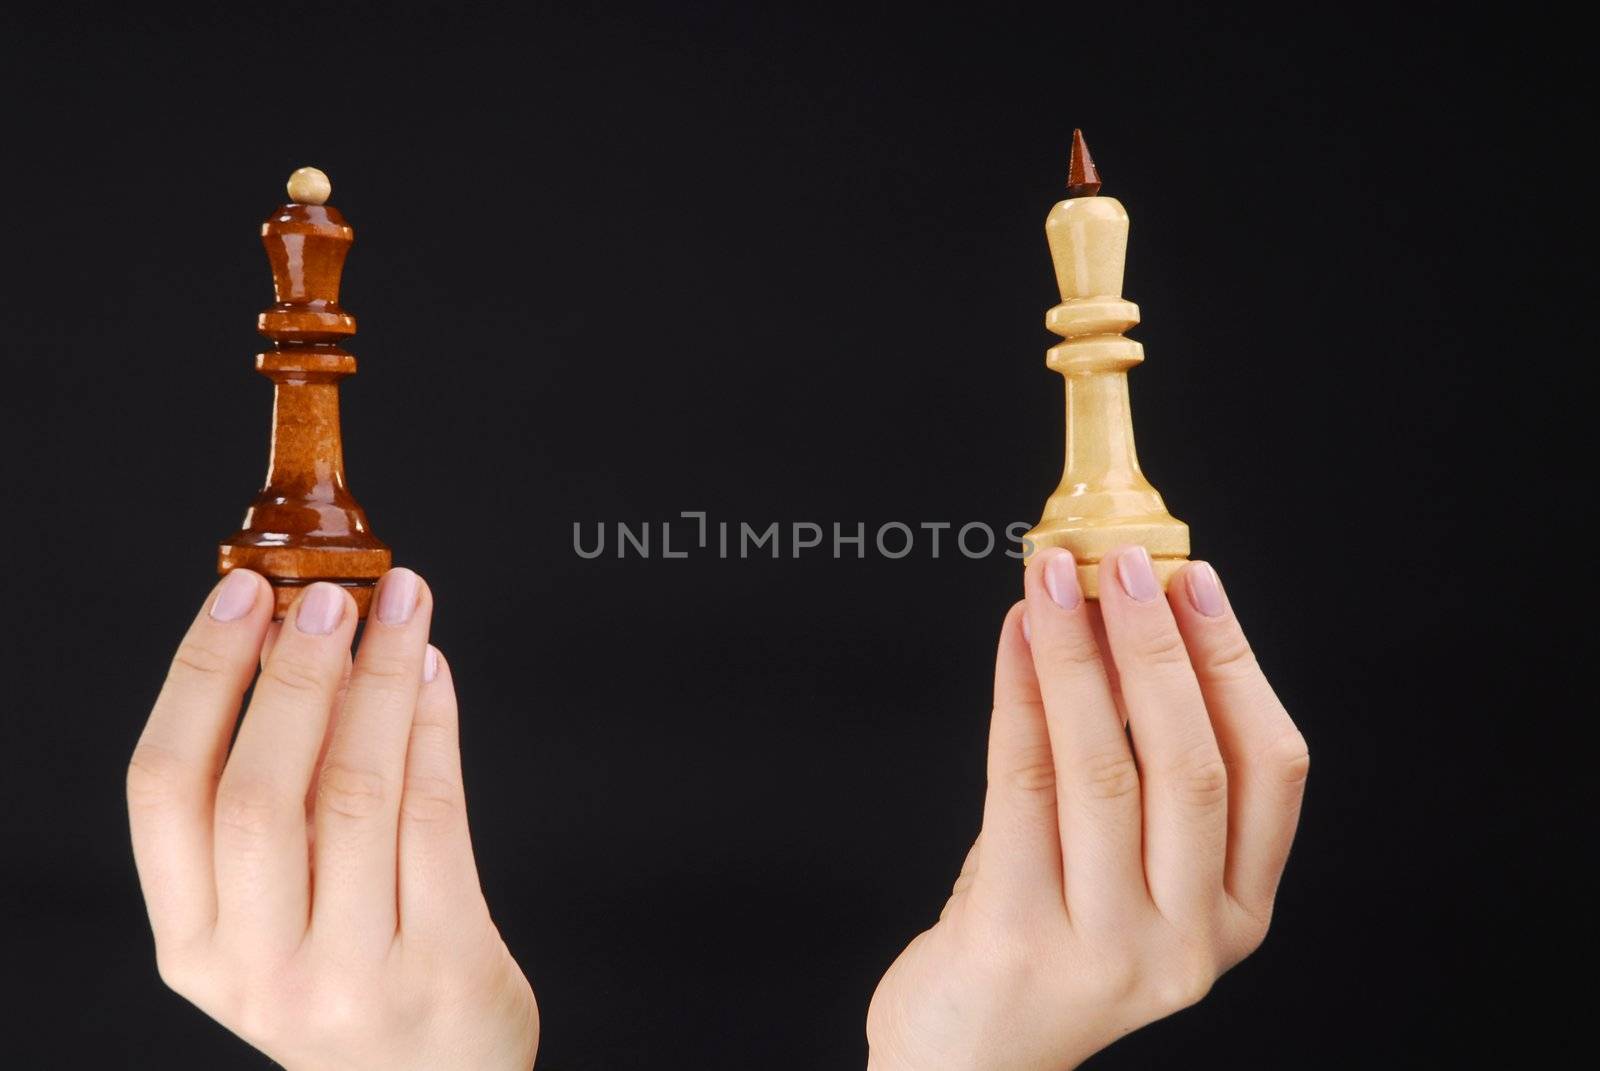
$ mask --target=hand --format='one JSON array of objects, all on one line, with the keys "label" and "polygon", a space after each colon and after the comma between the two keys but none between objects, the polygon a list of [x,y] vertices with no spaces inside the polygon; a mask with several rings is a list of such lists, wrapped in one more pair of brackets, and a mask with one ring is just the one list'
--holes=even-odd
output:
[{"label": "hand", "polygon": [[[464,806],[455,696],[445,660],[427,642],[433,600],[427,586],[411,571],[398,568],[382,578],[357,658],[350,659],[357,610],[348,593],[328,583],[311,584],[290,609],[281,631],[270,625],[272,594],[261,576],[235,570],[219,584],[182,642],[129,765],[127,785],[134,853],[153,931],[160,975],[173,989],[290,1071],[325,1069],[529,1069],[538,1043],[538,1015],[532,992],[490,919],[476,876]],[[230,752],[229,746],[243,695],[255,677],[259,656],[262,671]]]},{"label": "hand", "polygon": [[1303,739],[1266,682],[1209,565],[1185,566],[1163,600],[1145,550],[1134,546],[1107,557],[1098,574],[1104,640],[1097,642],[1097,614],[1081,595],[1071,554],[1061,549],[1040,549],[1025,572],[1025,600],[1006,617],[999,645],[983,825],[938,922],[911,942],[882,979],[868,1011],[871,1071],[1063,1071],[1140,1026],[1199,1001],[1221,973],[1253,951],[1263,940],[1298,818],[1309,758]]}]

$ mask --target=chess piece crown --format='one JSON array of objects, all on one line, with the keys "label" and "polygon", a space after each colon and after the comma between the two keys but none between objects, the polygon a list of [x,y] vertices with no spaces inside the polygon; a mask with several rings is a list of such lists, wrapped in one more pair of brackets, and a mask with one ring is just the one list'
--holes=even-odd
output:
[{"label": "chess piece crown", "polygon": [[270,349],[257,355],[256,368],[274,383],[273,430],[266,483],[248,509],[240,529],[221,543],[218,554],[219,573],[245,567],[266,575],[275,592],[275,616],[281,618],[301,588],[319,580],[335,583],[349,590],[363,616],[369,608],[376,581],[390,567],[391,551],[372,534],[366,515],[346,486],[339,412],[339,382],[356,371],[356,359],[339,344],[356,330],[356,320],[337,303],[343,266],[355,233],[337,209],[325,203],[332,189],[325,175],[313,168],[301,168],[288,182],[290,199],[261,225],[261,235],[273,277],[276,302],[258,316],[258,331],[272,342]]},{"label": "chess piece crown", "polygon": [[1150,552],[1158,579],[1163,585],[1184,564],[1189,552],[1189,527],[1169,514],[1159,494],[1141,472],[1135,450],[1126,370],[1143,361],[1143,345],[1122,335],[1140,321],[1138,306],[1121,297],[1130,219],[1120,201],[1098,195],[1102,183],[1080,131],[1074,131],[1067,198],[1054,206],[1046,219],[1046,233],[1062,301],[1046,314],[1046,327],[1064,340],[1047,351],[1047,366],[1064,377],[1066,394],[1065,459],[1062,481],[1046,503],[1041,521],[1026,537],[1030,551],[1052,546],[1067,547],[1077,560],[1080,583],[1087,598],[1098,596],[1098,562],[1120,544],[1140,544]]}]

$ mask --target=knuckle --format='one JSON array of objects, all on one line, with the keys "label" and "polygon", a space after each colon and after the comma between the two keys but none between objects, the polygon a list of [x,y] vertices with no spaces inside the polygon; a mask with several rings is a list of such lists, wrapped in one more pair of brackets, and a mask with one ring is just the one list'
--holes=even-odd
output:
[{"label": "knuckle", "polygon": [[445,720],[437,714],[419,708],[412,723],[409,748],[412,755],[422,754],[444,757],[449,761],[454,761],[459,752],[459,736],[454,722]]},{"label": "knuckle", "polygon": [[267,964],[252,957],[245,959],[235,959],[226,975],[226,1015],[217,1017],[247,1041],[259,1048],[275,1048],[288,1043],[325,1043],[326,1035],[318,1034],[321,1024],[319,1016],[338,995],[338,986],[330,983],[325,970],[275,961]]},{"label": "knuckle", "polygon": [[1180,635],[1172,627],[1161,627],[1141,633],[1132,639],[1130,652],[1136,661],[1143,665],[1157,667],[1187,667],[1189,663],[1187,650]]},{"label": "knuckle", "polygon": [[1175,1011],[1190,1007],[1202,1000],[1210,991],[1215,982],[1217,974],[1216,968],[1209,956],[1185,959],[1174,968],[1162,973],[1157,990],[1157,1000],[1166,1010]]},{"label": "knuckle", "polygon": [[1094,987],[1101,1001],[1106,1004],[1120,1006],[1128,1004],[1140,991],[1147,981],[1143,967],[1137,956],[1129,954],[1125,949],[1117,949],[1096,960],[1093,976]]},{"label": "knuckle", "polygon": [[260,839],[266,837],[276,829],[282,809],[276,794],[269,785],[260,780],[225,777],[218,786],[215,803],[215,821],[219,830],[247,839]]},{"label": "knuckle", "polygon": [[1056,637],[1047,648],[1050,663],[1071,670],[1099,669],[1102,665],[1102,652],[1092,633],[1085,629],[1074,628],[1067,631],[1066,635]]},{"label": "knuckle", "polygon": [[223,653],[204,643],[187,637],[181,644],[174,655],[171,665],[170,676],[179,676],[186,673],[202,677],[214,677],[222,674],[230,668],[231,662]]},{"label": "knuckle", "polygon": [[1202,671],[1208,679],[1224,681],[1235,680],[1256,675],[1259,671],[1254,652],[1242,632],[1235,630],[1218,644],[1202,661]]},{"label": "knuckle", "polygon": [[381,812],[389,793],[385,778],[374,772],[357,768],[343,762],[329,762],[324,767],[318,779],[317,796],[319,806],[350,818],[367,819]]},{"label": "knuckle", "polygon": [[352,681],[366,680],[384,686],[393,686],[420,682],[421,676],[420,660],[396,654],[380,654],[370,653],[356,663]]},{"label": "knuckle", "polygon": [[1146,981],[1155,1003],[1167,1014],[1195,1005],[1210,992],[1220,971],[1216,953],[1209,944],[1178,949],[1164,959],[1160,967],[1150,973]]},{"label": "knuckle", "polygon": [[257,1046],[270,1045],[286,1035],[285,1012],[284,1003],[276,994],[240,986],[230,1003],[232,1021],[229,1025],[243,1038]]},{"label": "knuckle", "polygon": [[1310,758],[1308,746],[1302,734],[1297,730],[1291,728],[1275,738],[1264,750],[1265,766],[1285,785],[1298,786],[1305,784],[1309,774]]},{"label": "knuckle", "polygon": [[1190,806],[1202,809],[1211,809],[1225,805],[1228,792],[1228,777],[1226,765],[1214,748],[1207,754],[1202,754],[1176,771],[1174,778],[1181,799]]},{"label": "knuckle", "polygon": [[463,794],[459,786],[448,779],[433,777],[416,777],[408,779],[402,798],[401,806],[402,814],[411,821],[429,824],[446,821],[460,814],[464,808]]},{"label": "knuckle", "polygon": [[1047,797],[1053,801],[1056,782],[1056,772],[1052,755],[1048,745],[1029,747],[1010,758],[1003,775],[1005,785],[1023,798]]},{"label": "knuckle", "polygon": [[130,808],[141,809],[160,806],[170,802],[178,792],[185,771],[183,762],[175,753],[156,745],[141,741],[135,748],[129,760],[126,777],[126,790]]},{"label": "knuckle", "polygon": [[1032,762],[1012,768],[1008,773],[1008,783],[1018,794],[1029,798],[1048,795],[1053,797],[1056,781],[1056,775],[1053,763],[1047,760],[1040,762]]},{"label": "knuckle", "polygon": [[1101,801],[1121,801],[1137,797],[1140,787],[1140,780],[1136,762],[1130,753],[1113,751],[1089,755],[1079,766],[1079,777],[1082,793],[1090,799]]},{"label": "knuckle", "polygon": [[360,1036],[364,1033],[370,1000],[341,986],[330,986],[313,1002],[308,1010],[311,1029],[316,1036],[343,1039],[353,1036]]},{"label": "knuckle", "polygon": [[324,693],[332,682],[333,675],[310,663],[288,658],[270,658],[262,674],[264,680],[279,689],[296,695],[308,697]]}]

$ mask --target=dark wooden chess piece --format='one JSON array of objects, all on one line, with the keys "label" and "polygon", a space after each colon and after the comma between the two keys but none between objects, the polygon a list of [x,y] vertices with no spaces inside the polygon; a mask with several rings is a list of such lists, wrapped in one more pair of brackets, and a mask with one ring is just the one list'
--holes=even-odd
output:
[{"label": "dark wooden chess piece", "polygon": [[268,578],[275,593],[275,617],[281,618],[301,588],[320,580],[346,587],[365,617],[378,579],[391,566],[391,550],[373,535],[364,512],[346,487],[339,414],[339,381],[356,372],[356,359],[338,344],[357,329],[355,319],[337,304],[341,273],[354,233],[337,209],[325,204],[331,190],[327,177],[315,168],[302,168],[289,178],[289,201],[262,223],[262,238],[273,273],[276,303],[258,316],[258,329],[273,345],[256,357],[256,368],[274,383],[274,418],[266,484],[248,509],[240,529],[219,545],[218,572],[247,567]]}]

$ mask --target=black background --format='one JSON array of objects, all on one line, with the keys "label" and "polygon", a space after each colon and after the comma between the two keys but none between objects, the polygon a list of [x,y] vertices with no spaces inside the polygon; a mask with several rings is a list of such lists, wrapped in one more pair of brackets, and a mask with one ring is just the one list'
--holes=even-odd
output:
[{"label": "black background", "polygon": [[1572,879],[1590,705],[1553,692],[1589,634],[1554,615],[1587,599],[1586,484],[1563,473],[1586,431],[1569,374],[1594,357],[1573,258],[1586,214],[1569,160],[1583,140],[1563,26],[1524,9],[1479,22],[1456,8],[1235,12],[1057,5],[1050,13],[690,6],[601,11],[316,9],[76,12],[14,7],[4,18],[4,562],[4,879],[20,1066],[249,1067],[266,1063],[158,983],[126,839],[122,768],[175,643],[210,583],[215,541],[234,527],[263,470],[271,390],[250,368],[254,316],[271,294],[256,231],[295,165],[322,166],[357,233],[343,297],[361,323],[343,409],[351,484],[381,535],[437,592],[436,637],[459,677],[475,837],[491,907],[542,1003],[542,1068],[859,1068],[866,1002],[883,967],[938,912],[978,823],[994,633],[1019,584],[1015,561],[919,550],[907,559],[579,560],[572,524],[662,522],[697,508],[734,522],[1032,521],[1060,471],[1060,382],[1043,368],[1042,312],[1056,301],[1041,220],[1062,193],[1070,129],[1084,127],[1107,184],[1134,219],[1126,291],[1145,311],[1133,398],[1144,467],[1219,573],[1315,756],[1304,821],[1268,943],[1196,1008],[1137,1033],[1094,1061],[1094,1067],[1408,1065],[1454,1052],[1504,1056],[1566,1037],[1572,996],[1534,966],[1593,935]]}]

